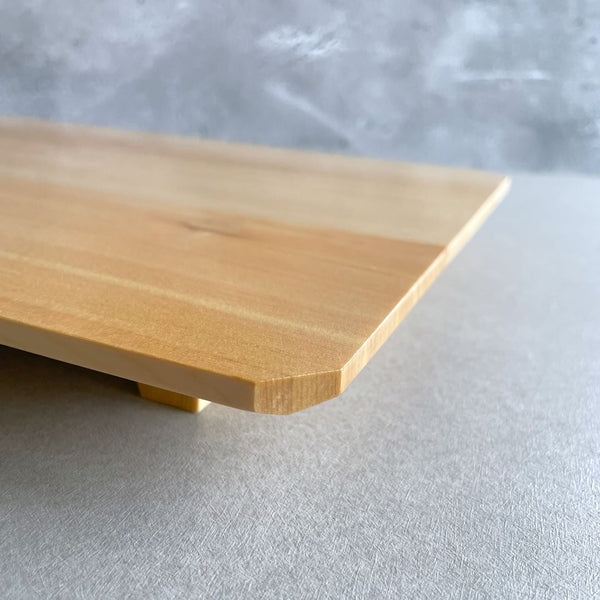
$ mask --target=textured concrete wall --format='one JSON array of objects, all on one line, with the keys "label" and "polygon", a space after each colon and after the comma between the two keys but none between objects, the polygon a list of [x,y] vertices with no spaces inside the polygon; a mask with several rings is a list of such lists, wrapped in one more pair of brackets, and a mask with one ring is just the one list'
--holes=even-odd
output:
[{"label": "textured concrete wall", "polygon": [[428,0],[360,2],[356,0],[223,0],[219,2],[183,0],[82,0],[76,1],[0,0],[0,112],[324,150],[500,169],[600,171],[600,2],[596,0]]}]

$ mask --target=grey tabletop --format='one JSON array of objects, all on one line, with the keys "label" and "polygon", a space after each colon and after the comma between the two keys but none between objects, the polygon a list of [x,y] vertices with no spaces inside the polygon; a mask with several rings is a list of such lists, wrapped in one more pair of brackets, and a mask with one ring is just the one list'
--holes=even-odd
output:
[{"label": "grey tabletop", "polygon": [[516,176],[511,194],[449,267],[342,397],[288,417],[261,416],[214,405],[195,416],[138,399],[132,383],[0,346],[0,597],[5,598],[514,598],[590,598],[600,595],[600,181],[585,178]]}]

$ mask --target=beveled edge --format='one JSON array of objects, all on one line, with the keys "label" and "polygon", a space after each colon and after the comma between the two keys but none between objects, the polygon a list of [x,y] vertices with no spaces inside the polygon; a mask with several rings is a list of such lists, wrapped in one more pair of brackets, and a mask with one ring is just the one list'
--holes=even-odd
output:
[{"label": "beveled edge", "polygon": [[[343,392],[375,354],[435,280],[441,272],[453,259],[475,233],[508,192],[511,185],[511,177],[498,175],[498,183],[480,207],[454,237],[402,298],[394,308],[346,363],[339,368],[326,371],[257,382],[254,404],[254,412],[273,414],[291,414],[337,396]],[[310,393],[310,401],[305,400]]]}]

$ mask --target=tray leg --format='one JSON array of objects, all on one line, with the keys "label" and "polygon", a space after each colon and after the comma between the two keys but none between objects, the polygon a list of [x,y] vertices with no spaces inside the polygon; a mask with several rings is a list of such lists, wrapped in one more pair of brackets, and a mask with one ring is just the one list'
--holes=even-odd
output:
[{"label": "tray leg", "polygon": [[168,405],[190,412],[199,412],[209,405],[210,401],[203,400],[178,393],[169,391],[142,383],[137,383],[141,397],[156,402]]}]

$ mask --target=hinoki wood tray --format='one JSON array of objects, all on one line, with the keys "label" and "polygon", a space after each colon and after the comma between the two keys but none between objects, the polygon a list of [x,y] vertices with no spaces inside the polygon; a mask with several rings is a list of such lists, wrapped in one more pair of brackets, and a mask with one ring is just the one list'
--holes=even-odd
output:
[{"label": "hinoki wood tray", "polygon": [[447,263],[474,232],[508,188],[508,179],[494,174],[137,133],[0,118],[0,343],[137,381],[143,396],[197,411],[204,400],[264,413],[291,413],[340,394],[364,366]]}]

